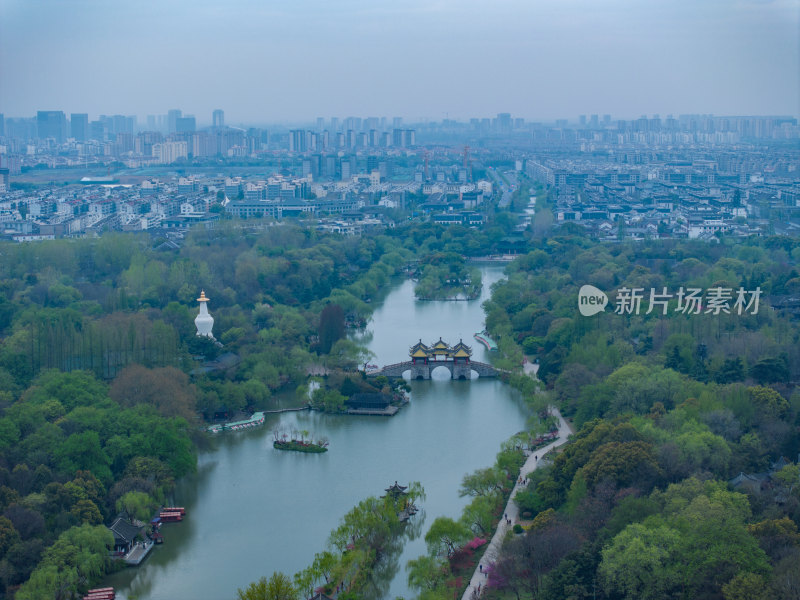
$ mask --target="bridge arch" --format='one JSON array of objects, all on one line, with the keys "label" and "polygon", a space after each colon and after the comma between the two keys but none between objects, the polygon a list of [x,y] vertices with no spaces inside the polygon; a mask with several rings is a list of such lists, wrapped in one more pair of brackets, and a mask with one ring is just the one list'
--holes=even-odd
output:
[{"label": "bridge arch", "polygon": [[444,371],[448,372],[446,378],[453,379],[453,372],[451,366],[448,364],[440,364],[433,366],[430,370],[430,379],[445,379],[445,377],[442,377]]},{"label": "bridge arch", "polygon": [[452,379],[470,380],[474,378],[473,371],[478,378],[499,376],[500,372],[494,367],[486,363],[471,361],[467,363],[458,363],[445,360],[441,361],[431,361],[420,363],[409,361],[387,365],[380,369],[368,372],[367,376],[377,376],[382,375],[388,377],[405,378],[407,372],[411,380],[423,379],[424,380],[431,379],[433,371],[442,366],[448,370]]}]

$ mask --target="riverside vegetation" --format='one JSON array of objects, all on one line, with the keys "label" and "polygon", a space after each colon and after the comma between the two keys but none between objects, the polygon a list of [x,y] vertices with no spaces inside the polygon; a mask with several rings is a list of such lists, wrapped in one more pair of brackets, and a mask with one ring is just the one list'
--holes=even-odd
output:
[{"label": "riverside vegetation", "polygon": [[[800,449],[800,331],[797,318],[799,240],[784,237],[711,243],[669,240],[604,245],[588,240],[569,226],[553,237],[533,242],[534,249],[509,267],[509,279],[498,284],[487,307],[487,326],[510,364],[526,355],[538,358],[547,397],[572,418],[579,431],[547,467],[538,469],[516,501],[530,520],[526,533],[509,537],[500,560],[491,568],[483,598],[734,599],[800,598],[800,466],[796,463]],[[659,306],[647,315],[650,288],[675,292],[681,287],[763,290],[759,314],[681,314],[673,298],[665,316]],[[583,318],[577,311],[577,289],[587,282],[609,293],[620,288],[645,288],[645,300],[638,315],[607,312]],[[440,558],[435,568],[425,568],[420,598],[448,598],[430,575],[448,570],[447,561]]]},{"label": "riverside vegetation", "polygon": [[359,600],[367,595],[378,597],[386,593],[386,589],[376,589],[379,579],[371,575],[375,569],[393,569],[402,548],[403,539],[416,537],[419,533],[419,525],[413,521],[405,522],[401,517],[403,511],[425,497],[424,488],[417,482],[411,482],[405,495],[396,496],[370,497],[360,502],[343,517],[340,524],[329,536],[327,549],[316,554],[311,565],[291,577],[276,571],[268,578],[264,576],[243,589],[237,590],[238,600],[296,600],[301,597],[311,598],[318,587],[322,587],[326,594],[331,595],[335,593],[340,600]]},{"label": "riverside vegetation", "polygon": [[[534,229],[526,238],[528,252],[509,267],[509,279],[497,285],[487,306],[487,327],[500,346],[499,367],[518,369],[524,355],[538,358],[547,392],[539,393],[530,379],[519,374],[508,378],[532,404],[533,414],[552,401],[580,428],[575,440],[545,469],[540,469],[519,501],[534,526],[509,543],[491,578],[490,593],[498,597],[717,598],[789,597],[798,586],[798,437],[800,346],[791,301],[800,291],[798,240],[770,238],[713,244],[667,240],[603,246],[567,226],[548,239]],[[293,226],[258,227],[223,222],[217,230],[192,232],[178,251],[160,251],[160,242],[146,236],[110,234],[99,238],[1,246],[0,289],[0,586],[4,595],[20,598],[63,597],[82,591],[113,567],[106,553],[111,541],[103,524],[119,511],[142,519],[169,497],[175,479],[195,469],[197,446],[208,443],[198,425],[216,412],[271,408],[275,391],[305,384],[307,368],[320,365],[332,372],[316,398],[336,410],[346,393],[367,385],[353,369],[366,359],[362,349],[345,338],[346,327],[368,318],[371,298],[411,261],[438,253],[489,254],[514,225],[501,214],[483,231],[418,224],[373,237],[347,239]],[[765,295],[758,315],[615,314],[580,317],[577,311],[577,288],[588,282],[608,292],[623,287],[761,287]],[[430,528],[430,556],[409,571],[423,598],[452,597],[451,560],[465,538],[493,528],[487,501],[509,487],[515,461],[512,444],[502,449],[496,466],[465,478],[464,492],[475,496],[474,517]],[[197,356],[213,359],[220,350],[194,335],[195,297],[202,286],[211,299],[217,338],[241,359],[237,367],[190,377]],[[739,473],[771,474],[762,484],[731,489],[726,482]]]},{"label": "riverside vegetation", "polygon": [[[107,552],[112,540],[105,526],[118,511],[142,520],[169,497],[176,479],[196,469],[196,448],[209,444],[199,425],[218,413],[274,408],[273,393],[306,384],[308,367],[322,366],[331,373],[317,399],[336,411],[353,391],[380,391],[353,370],[366,358],[361,348],[346,338],[346,328],[363,322],[370,315],[370,300],[416,256],[442,251],[487,253],[508,228],[502,219],[482,233],[427,225],[411,226],[387,235],[359,238],[324,235],[300,226],[223,222],[215,230],[191,232],[178,250],[164,250],[163,241],[141,234],[107,234],[98,238],[1,245],[0,286],[0,597],[34,598],[65,597],[84,591],[114,567]],[[195,336],[194,321],[198,291],[203,288],[211,299],[216,334],[223,348]],[[240,360],[237,366],[189,376],[200,363],[193,358],[215,359],[220,352],[234,352]]]}]

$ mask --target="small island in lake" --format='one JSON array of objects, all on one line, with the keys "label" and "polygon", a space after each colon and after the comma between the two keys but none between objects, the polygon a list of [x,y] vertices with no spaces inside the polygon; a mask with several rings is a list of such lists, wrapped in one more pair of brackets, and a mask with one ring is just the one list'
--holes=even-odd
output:
[{"label": "small island in lake", "polygon": [[417,300],[472,300],[479,297],[482,289],[481,275],[478,269],[468,266],[463,256],[453,252],[438,252],[427,256],[420,260],[420,266],[418,272],[418,282],[414,289]]},{"label": "small island in lake", "polygon": [[323,437],[316,442],[314,442],[308,431],[302,430],[303,431],[294,430],[290,431],[280,428],[273,431],[274,440],[273,445],[274,449],[311,453],[320,453],[327,452],[329,443],[327,439]]}]

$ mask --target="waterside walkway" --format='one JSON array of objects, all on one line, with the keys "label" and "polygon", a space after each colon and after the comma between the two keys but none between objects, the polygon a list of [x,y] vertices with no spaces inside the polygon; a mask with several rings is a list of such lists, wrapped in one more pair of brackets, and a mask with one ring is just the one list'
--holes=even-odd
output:
[{"label": "waterside walkway", "polygon": [[125,557],[124,560],[127,565],[135,566],[140,564],[144,559],[153,547],[154,543],[151,541],[146,542],[138,542]]},{"label": "waterside walkway", "polygon": [[[461,600],[471,600],[481,595],[478,591],[479,587],[482,592],[488,582],[487,567],[495,562],[499,556],[502,544],[508,532],[518,520],[520,510],[514,500],[516,493],[525,487],[518,482],[514,487],[504,511],[511,523],[501,518],[497,528],[480,561],[463,595]],[[538,467],[541,457],[551,450],[567,442],[568,436],[572,433],[568,425],[559,412],[555,407],[551,407],[551,413],[557,417],[559,438],[550,444],[535,451],[527,459],[520,471],[520,477],[525,478]]]}]

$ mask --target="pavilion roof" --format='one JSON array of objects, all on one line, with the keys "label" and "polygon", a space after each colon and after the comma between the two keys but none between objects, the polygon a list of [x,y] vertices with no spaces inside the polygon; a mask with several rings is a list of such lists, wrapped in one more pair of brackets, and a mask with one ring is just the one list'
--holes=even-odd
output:
[{"label": "pavilion roof", "polygon": [[461,339],[457,344],[453,346],[452,351],[454,356],[463,357],[467,357],[471,356],[472,352],[471,347],[464,344]]},{"label": "pavilion roof", "polygon": [[433,344],[432,348],[435,350],[439,350],[443,349],[445,350],[449,350],[449,345],[445,342],[440,337],[438,341]]},{"label": "pavilion roof", "polygon": [[407,486],[400,486],[396,480],[393,485],[385,489],[387,493],[395,495],[402,495],[406,493]]},{"label": "pavilion roof", "polygon": [[421,338],[419,341],[410,348],[410,354],[413,356],[416,351],[420,350],[426,353],[430,351],[430,348],[421,341]]},{"label": "pavilion roof", "polygon": [[115,539],[119,539],[128,542],[132,542],[136,536],[141,530],[141,528],[134,525],[127,520],[119,516],[108,528],[114,535]]}]

